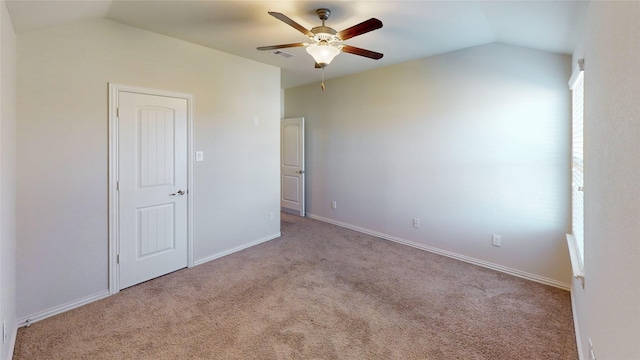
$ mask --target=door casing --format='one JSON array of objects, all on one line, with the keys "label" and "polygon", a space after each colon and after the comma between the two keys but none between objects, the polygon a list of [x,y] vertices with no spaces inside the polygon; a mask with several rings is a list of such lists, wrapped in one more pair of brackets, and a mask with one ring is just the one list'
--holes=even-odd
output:
[{"label": "door casing", "polygon": [[118,262],[119,246],[118,229],[119,209],[117,184],[118,178],[118,94],[122,91],[157,96],[164,96],[183,99],[187,100],[187,183],[189,195],[187,209],[187,239],[188,267],[194,267],[193,250],[193,198],[194,194],[193,179],[193,95],[189,94],[118,84],[109,83],[109,148],[108,152],[109,156],[108,211],[108,227],[109,231],[108,238],[108,257],[109,261],[108,284],[110,296],[120,291]]}]

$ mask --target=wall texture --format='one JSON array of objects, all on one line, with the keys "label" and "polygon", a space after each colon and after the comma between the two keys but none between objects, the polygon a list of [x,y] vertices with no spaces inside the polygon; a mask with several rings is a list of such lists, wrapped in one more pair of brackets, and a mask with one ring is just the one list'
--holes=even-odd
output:
[{"label": "wall texture", "polygon": [[[373,231],[497,266],[567,288],[571,278],[565,237],[569,224],[569,95],[570,57],[494,43],[327,81],[325,93],[315,84],[285,90],[285,117],[305,116],[306,120],[307,202],[310,215]],[[492,247],[492,234],[502,235],[502,247]],[[411,227],[413,217],[421,220],[420,228]],[[331,201],[337,201],[337,209],[331,209]]]},{"label": "wall texture", "polygon": [[594,352],[598,359],[640,359],[640,212],[640,190],[637,183],[640,178],[640,75],[640,2],[591,2],[583,28],[576,32],[583,35],[574,54],[574,63],[581,58],[585,59],[585,238],[585,289],[577,282],[573,283],[574,314],[578,324],[579,344],[584,359],[589,359],[588,339],[592,340]]},{"label": "wall texture", "polygon": [[[17,43],[18,66],[18,226],[17,280],[18,319],[107,291],[107,250],[108,116],[108,82],[194,94],[194,148],[204,152],[204,161],[194,163],[194,258],[197,263],[251,243],[279,235],[279,154],[280,72],[277,68],[105,20],[97,20],[20,34]],[[253,116],[259,117],[261,125],[253,126]],[[268,220],[271,210],[277,215],[274,221]]]},{"label": "wall texture", "polygon": [[6,323],[8,335],[7,342],[0,341],[0,359],[10,359],[15,341],[16,329],[16,169],[16,39],[11,20],[4,1],[0,5],[0,149],[0,291],[0,324]]}]

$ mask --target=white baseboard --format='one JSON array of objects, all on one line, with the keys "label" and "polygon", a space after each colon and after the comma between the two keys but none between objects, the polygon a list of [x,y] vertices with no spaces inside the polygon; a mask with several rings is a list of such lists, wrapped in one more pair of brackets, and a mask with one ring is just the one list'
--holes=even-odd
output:
[{"label": "white baseboard", "polygon": [[[17,334],[17,327],[27,326],[38,321],[42,320],[79,307],[110,296],[109,290],[106,290],[101,292],[48,309],[22,318],[17,320],[16,329]],[[241,250],[248,248],[273,239],[280,237],[281,233],[277,233],[255,241],[232,249],[194,262],[194,266],[204,263]],[[15,339],[16,335],[14,334],[12,347],[15,345]]]},{"label": "white baseboard", "polygon": [[214,260],[233,253],[246,249],[259,244],[267,241],[272,240],[281,236],[280,231],[278,233],[265,237],[244,245],[219,253],[195,261],[194,266],[200,265],[207,262]]},{"label": "white baseboard", "polygon": [[552,279],[529,273],[497,264],[478,259],[433,247],[372,230],[334,220],[313,214],[307,213],[307,217],[339,226],[370,235],[409,246],[462,261],[486,268],[529,280],[570,291],[571,286],[569,284]]},{"label": "white baseboard", "polygon": [[[11,353],[13,353],[13,346],[15,346],[15,339],[17,335],[17,328],[29,325],[36,322],[79,307],[110,296],[109,290],[107,290],[58,306],[33,314],[17,320],[16,327],[11,346]],[[194,263],[194,266],[210,261],[235,252],[251,247],[270,240],[280,237],[281,233],[279,232],[272,235],[255,241],[209,257],[199,260]]]},{"label": "white baseboard", "polygon": [[577,316],[577,311],[575,303],[575,293],[572,285],[571,292],[571,302],[574,325],[575,336],[578,354],[578,360],[586,360],[583,354],[582,344],[578,321]]},{"label": "white baseboard", "polygon": [[101,299],[105,298],[109,296],[109,290],[104,290],[104,291],[76,300],[39,312],[17,320],[17,327],[27,326],[38,321],[42,320],[79,307]]}]

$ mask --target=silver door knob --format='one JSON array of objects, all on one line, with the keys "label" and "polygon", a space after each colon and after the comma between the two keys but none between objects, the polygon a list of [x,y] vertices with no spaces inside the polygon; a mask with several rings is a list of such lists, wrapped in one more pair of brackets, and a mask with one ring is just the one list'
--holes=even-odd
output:
[{"label": "silver door knob", "polygon": [[186,192],[183,190],[179,190],[178,192],[170,194],[170,196],[174,196],[179,195],[181,196],[185,194]]},{"label": "silver door knob", "polygon": [[304,170],[298,170],[297,173],[299,174],[303,174],[304,172]]}]

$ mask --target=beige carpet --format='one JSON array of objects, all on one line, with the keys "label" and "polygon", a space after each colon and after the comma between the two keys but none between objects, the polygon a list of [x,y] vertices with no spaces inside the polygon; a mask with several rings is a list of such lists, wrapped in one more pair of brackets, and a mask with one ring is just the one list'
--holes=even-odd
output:
[{"label": "beige carpet", "polygon": [[190,269],[182,270],[122,291],[116,295],[19,329],[14,359],[577,359],[569,292],[553,288],[316,221],[282,214],[283,237]]}]

